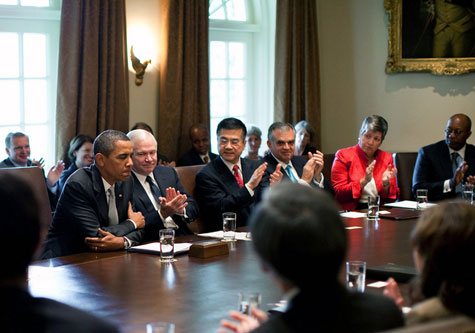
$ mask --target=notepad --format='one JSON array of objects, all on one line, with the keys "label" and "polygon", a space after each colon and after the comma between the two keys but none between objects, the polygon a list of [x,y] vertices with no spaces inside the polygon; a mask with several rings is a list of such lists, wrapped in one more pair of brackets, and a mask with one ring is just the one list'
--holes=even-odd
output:
[{"label": "notepad", "polygon": [[[150,243],[131,247],[127,250],[130,252],[144,253],[151,254],[160,254],[160,243],[158,242],[152,242],[154,243]],[[174,246],[174,251],[175,255],[184,253],[188,252],[192,244],[193,243],[175,243]]]}]

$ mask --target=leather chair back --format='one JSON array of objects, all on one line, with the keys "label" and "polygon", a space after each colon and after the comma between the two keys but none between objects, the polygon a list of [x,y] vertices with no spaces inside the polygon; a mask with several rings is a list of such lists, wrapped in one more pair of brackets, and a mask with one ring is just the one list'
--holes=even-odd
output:
[{"label": "leather chair back", "polygon": [[417,152],[401,152],[399,153],[394,153],[393,157],[395,165],[398,171],[396,178],[397,178],[397,183],[400,190],[400,195],[399,200],[415,200],[412,191],[412,178],[416,160],[417,158]]},{"label": "leather chair back", "polygon": [[37,167],[15,167],[13,168],[0,168],[0,173],[2,174],[18,176],[22,178],[28,182],[32,188],[40,207],[40,211],[41,221],[45,231],[47,230],[52,220],[52,214],[43,170]]},{"label": "leather chair back", "polygon": [[[186,166],[176,167],[175,169],[182,184],[186,191],[196,200],[195,193],[195,179],[197,172],[206,165],[194,165],[192,166]],[[195,233],[195,234],[203,232],[205,229],[204,225],[199,216],[195,221],[192,222],[188,225],[191,231]]]}]

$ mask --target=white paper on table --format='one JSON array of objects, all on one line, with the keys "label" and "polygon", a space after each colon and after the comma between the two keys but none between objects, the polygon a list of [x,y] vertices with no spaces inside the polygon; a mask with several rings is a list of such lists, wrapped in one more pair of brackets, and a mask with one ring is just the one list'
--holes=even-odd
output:
[{"label": "white paper on table", "polygon": [[367,213],[358,212],[352,211],[348,212],[346,212],[340,213],[340,216],[348,218],[358,218],[367,217]]},{"label": "white paper on table", "polygon": [[[416,201],[404,200],[402,201],[385,204],[386,207],[407,208],[405,209],[416,209],[417,207],[417,203]],[[437,205],[438,204],[432,203],[427,203],[427,207],[429,207]]]},{"label": "white paper on table", "polygon": [[387,282],[383,281],[379,281],[375,282],[372,283],[368,284],[367,283],[367,287],[380,288],[385,287],[389,284]]},{"label": "white paper on table", "polygon": [[[149,253],[154,253],[159,254],[160,252],[160,243],[158,242],[153,242],[151,243],[145,244],[131,247],[129,250],[133,252],[135,251],[137,252],[141,252],[141,251]],[[174,246],[174,253],[177,254],[188,252],[192,244],[193,243],[175,243]]]},{"label": "white paper on table", "polygon": [[382,215],[386,214],[390,214],[391,212],[386,210],[382,210],[378,212],[380,213],[378,214],[382,214]]},{"label": "white paper on table", "polygon": [[357,229],[362,229],[362,227],[360,226],[352,226],[348,227],[346,227],[344,228],[348,230]]},{"label": "white paper on table", "polygon": [[[198,236],[215,238],[222,239],[223,239],[223,231],[217,231],[213,232],[205,233],[198,234]],[[236,232],[235,234],[235,238],[238,240],[244,240],[249,241],[252,239],[249,237],[250,233],[244,232]]]}]

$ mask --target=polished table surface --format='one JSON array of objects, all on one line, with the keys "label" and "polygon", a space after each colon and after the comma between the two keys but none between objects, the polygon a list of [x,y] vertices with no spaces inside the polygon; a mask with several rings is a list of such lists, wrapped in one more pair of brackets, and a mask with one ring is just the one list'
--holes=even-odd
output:
[{"label": "polished table surface", "polygon": [[[219,327],[219,320],[227,316],[229,310],[237,308],[238,292],[259,291],[262,295],[262,307],[267,310],[268,304],[279,302],[281,293],[269,274],[262,272],[259,262],[252,249],[252,243],[248,241],[237,241],[230,250],[229,255],[206,259],[191,258],[185,255],[176,256],[177,261],[172,264],[161,264],[158,256],[149,254],[129,253],[122,251],[106,253],[85,253],[36,262],[29,269],[29,287],[33,296],[52,298],[103,317],[114,323],[125,332],[145,332],[145,323],[153,321],[168,321],[176,324],[176,332],[215,332]],[[369,266],[391,263],[413,266],[409,235],[417,220],[407,220],[399,221],[383,219],[376,222],[359,219],[345,219],[345,227],[362,227],[347,230],[349,243],[347,260],[365,260]],[[180,242],[203,240],[198,235],[176,239]],[[314,270],[319,262],[308,262],[309,272]],[[343,278],[343,271],[339,276]]]}]

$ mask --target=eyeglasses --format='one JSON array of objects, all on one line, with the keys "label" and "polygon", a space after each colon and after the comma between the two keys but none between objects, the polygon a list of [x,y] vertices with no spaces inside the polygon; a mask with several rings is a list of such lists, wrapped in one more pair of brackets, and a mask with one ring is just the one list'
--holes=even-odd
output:
[{"label": "eyeglasses", "polygon": [[456,136],[458,136],[464,133],[465,131],[457,129],[453,130],[449,128],[447,128],[446,127],[445,132],[449,137],[452,133]]}]

